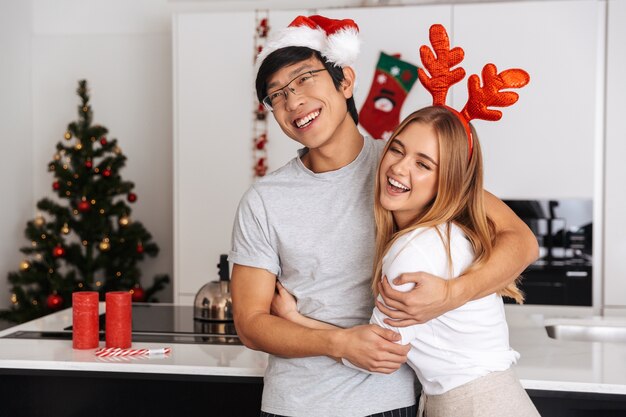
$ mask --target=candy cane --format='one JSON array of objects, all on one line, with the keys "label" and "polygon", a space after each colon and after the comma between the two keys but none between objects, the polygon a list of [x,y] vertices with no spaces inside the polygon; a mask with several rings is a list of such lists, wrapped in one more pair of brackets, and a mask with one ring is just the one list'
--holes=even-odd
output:
[{"label": "candy cane", "polygon": [[110,348],[102,348],[95,351],[95,355],[99,357],[123,357],[127,356],[152,355],[166,355],[171,352],[171,348],[167,347],[166,348],[152,349],[132,349]]}]

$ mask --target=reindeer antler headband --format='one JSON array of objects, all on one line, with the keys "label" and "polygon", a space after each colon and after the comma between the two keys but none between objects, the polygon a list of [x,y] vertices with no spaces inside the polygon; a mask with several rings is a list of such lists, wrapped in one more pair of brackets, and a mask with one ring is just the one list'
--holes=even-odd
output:
[{"label": "reindeer antler headband", "polygon": [[462,67],[451,69],[464,59],[464,52],[462,48],[456,47],[451,49],[447,32],[443,26],[439,24],[431,25],[429,36],[434,52],[426,45],[421,46],[420,55],[423,64],[430,74],[430,78],[422,68],[418,68],[418,76],[421,83],[431,94],[433,98],[433,105],[446,107],[460,119],[466,131],[468,138],[468,159],[471,159],[473,151],[473,140],[469,124],[470,120],[477,119],[497,121],[502,117],[502,111],[489,109],[488,107],[507,107],[513,105],[519,98],[517,93],[509,91],[500,91],[504,89],[525,87],[530,80],[529,74],[521,69],[508,69],[498,74],[495,64],[487,63],[482,70],[483,85],[481,87],[478,75],[471,75],[468,80],[468,101],[460,113],[445,104],[447,93],[450,87],[465,78],[465,72]]}]

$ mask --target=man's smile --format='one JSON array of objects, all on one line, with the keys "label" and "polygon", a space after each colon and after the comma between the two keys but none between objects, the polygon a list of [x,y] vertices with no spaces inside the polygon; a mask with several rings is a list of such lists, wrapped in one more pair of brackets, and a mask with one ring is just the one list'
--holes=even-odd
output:
[{"label": "man's smile", "polygon": [[305,127],[312,123],[312,121],[316,119],[320,114],[321,110],[317,110],[313,111],[305,116],[297,119],[293,122],[296,127],[300,129]]}]

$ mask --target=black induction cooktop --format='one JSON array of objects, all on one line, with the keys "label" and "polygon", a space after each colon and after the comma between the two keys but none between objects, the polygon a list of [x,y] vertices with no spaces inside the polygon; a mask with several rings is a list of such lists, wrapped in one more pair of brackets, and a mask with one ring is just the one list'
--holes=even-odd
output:
[{"label": "black induction cooktop", "polygon": [[[216,344],[227,344],[242,345],[232,321],[207,321],[194,319],[194,308],[190,306],[181,306],[162,304],[151,304],[135,303],[132,308],[132,341],[138,342],[187,343]],[[72,326],[69,326],[60,331],[19,331],[3,336],[7,338],[52,339],[61,339],[72,340]],[[106,314],[101,314],[100,319],[100,340],[104,340],[104,335],[106,319]]]}]

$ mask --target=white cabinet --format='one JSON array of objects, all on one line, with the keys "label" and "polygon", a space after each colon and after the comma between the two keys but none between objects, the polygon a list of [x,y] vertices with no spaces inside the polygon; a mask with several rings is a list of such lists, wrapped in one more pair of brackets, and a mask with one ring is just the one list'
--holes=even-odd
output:
[{"label": "white cabinet", "polygon": [[[520,99],[516,105],[504,109],[501,122],[475,121],[485,158],[485,187],[502,198],[554,199],[561,198],[594,198],[594,143],[598,140],[596,110],[604,97],[596,81],[604,70],[603,29],[603,1],[562,1],[491,3],[454,6],[453,44],[465,48],[464,66],[468,74],[480,73],[485,63],[492,62],[501,70],[516,67],[524,68],[532,76],[529,85],[519,91]],[[467,101],[467,86],[455,86],[453,103],[455,108],[462,108]]]},{"label": "white cabinet", "polygon": [[[234,216],[240,198],[253,181],[252,133],[254,86],[253,67],[255,20],[254,12],[182,13],[173,16],[174,116],[174,263],[173,293],[174,303],[192,305],[196,293],[204,283],[217,279],[217,265],[220,254],[228,253]],[[270,168],[275,169],[294,155],[296,147],[284,137],[276,138],[271,134],[268,149],[270,156]],[[274,12],[269,22],[276,27],[285,27],[297,12]]]},{"label": "white cabinet", "polygon": [[607,74],[606,141],[605,189],[604,250],[604,304],[609,307],[619,307],[626,308],[626,263],[624,259],[626,255],[626,165],[624,161],[626,154],[626,128],[624,115],[626,108],[624,104],[626,95],[626,54],[623,49],[626,44],[626,2],[614,0],[608,3],[608,7]]},{"label": "white cabinet", "polygon": [[[250,183],[252,159],[248,162],[245,156],[250,155],[252,111],[249,87],[252,83],[251,64],[253,47],[254,13],[177,14],[173,21],[174,81],[174,275],[174,303],[191,304],[198,289],[205,283],[216,278],[219,254],[228,252],[233,217],[239,197]],[[226,27],[234,28],[225,32]]]}]

